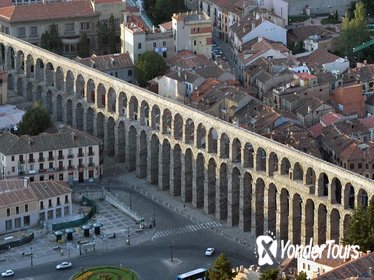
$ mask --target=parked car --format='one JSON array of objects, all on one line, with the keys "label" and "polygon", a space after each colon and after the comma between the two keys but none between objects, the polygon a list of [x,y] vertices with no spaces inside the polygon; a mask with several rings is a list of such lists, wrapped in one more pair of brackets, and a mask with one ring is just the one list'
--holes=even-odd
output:
[{"label": "parked car", "polygon": [[58,270],[61,270],[70,268],[72,267],[72,263],[70,262],[63,262],[59,264],[56,266],[57,271]]},{"label": "parked car", "polygon": [[214,252],[214,248],[207,248],[205,252],[205,256],[212,256]]},{"label": "parked car", "polygon": [[14,275],[14,271],[12,270],[7,270],[3,272],[2,271],[1,275],[3,278],[8,277],[12,277]]}]

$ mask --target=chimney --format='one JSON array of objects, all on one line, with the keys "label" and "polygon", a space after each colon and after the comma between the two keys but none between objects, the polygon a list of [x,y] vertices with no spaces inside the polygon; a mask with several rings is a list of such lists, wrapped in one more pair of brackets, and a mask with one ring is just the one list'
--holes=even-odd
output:
[{"label": "chimney", "polygon": [[28,186],[28,177],[25,177],[23,181],[23,185],[26,189]]},{"label": "chimney", "polygon": [[187,78],[187,74],[184,75],[184,79],[186,82]]},{"label": "chimney", "polygon": [[312,110],[311,106],[308,106],[308,113],[311,113],[312,111]]}]

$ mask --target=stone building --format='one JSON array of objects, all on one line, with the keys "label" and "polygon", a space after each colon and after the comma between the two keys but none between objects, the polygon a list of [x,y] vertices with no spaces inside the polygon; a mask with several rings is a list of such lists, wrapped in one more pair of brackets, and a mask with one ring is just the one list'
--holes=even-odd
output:
[{"label": "stone building", "polygon": [[1,234],[31,227],[38,225],[41,221],[50,222],[58,218],[64,217],[72,214],[72,200],[71,198],[72,190],[65,182],[59,181],[37,182],[30,182],[26,179],[24,180],[6,180],[0,181],[0,232]]},{"label": "stone building", "polygon": [[30,182],[39,181],[57,180],[69,182],[69,184],[80,183],[98,180],[102,173],[102,167],[101,140],[82,131],[76,130],[69,127],[63,127],[59,132],[50,134],[44,133],[34,136],[24,135],[20,137],[7,132],[0,135],[0,151],[1,161],[0,165],[2,178],[7,179],[27,176]]}]

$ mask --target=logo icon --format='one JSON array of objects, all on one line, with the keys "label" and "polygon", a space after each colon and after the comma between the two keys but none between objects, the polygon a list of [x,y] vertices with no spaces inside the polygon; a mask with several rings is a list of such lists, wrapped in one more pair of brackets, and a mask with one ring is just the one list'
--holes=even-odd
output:
[{"label": "logo icon", "polygon": [[266,265],[264,264],[272,265],[276,262],[277,248],[278,246],[277,241],[270,236],[266,235],[261,235],[256,238],[257,253],[259,258],[258,261],[259,266]]}]

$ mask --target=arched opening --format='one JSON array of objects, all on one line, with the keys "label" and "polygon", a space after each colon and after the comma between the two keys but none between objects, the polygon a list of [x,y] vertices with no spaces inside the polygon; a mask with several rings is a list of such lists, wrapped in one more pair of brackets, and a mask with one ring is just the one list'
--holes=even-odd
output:
[{"label": "arched opening", "polygon": [[347,209],[354,209],[355,203],[355,192],[353,186],[349,183],[348,182],[345,186],[344,193],[344,208]]},{"label": "arched opening", "polygon": [[84,118],[83,120],[84,109],[81,103],[77,103],[76,110],[76,128],[79,130],[83,130],[83,126]]},{"label": "arched opening", "polygon": [[126,162],[128,171],[131,171],[129,172],[136,170],[136,163],[137,147],[136,143],[137,137],[137,130],[134,126],[130,126],[129,128],[128,135],[128,141],[127,145],[128,149],[128,161]]},{"label": "arched opening", "polygon": [[140,124],[143,126],[148,126],[150,125],[149,116],[149,106],[147,102],[146,101],[142,101],[141,105],[140,114]]},{"label": "arched opening", "polygon": [[336,203],[341,204],[342,192],[342,185],[339,179],[335,178],[333,178],[331,185],[331,192],[332,196],[331,199],[331,203]]},{"label": "arched opening", "polygon": [[357,207],[362,208],[367,208],[368,206],[368,195],[366,191],[362,189],[361,188],[358,192],[357,203]]},{"label": "arched opening", "polygon": [[277,155],[273,152],[271,152],[269,156],[269,176],[273,176],[274,174],[274,173],[278,172],[278,168],[279,162],[278,164],[278,159]]},{"label": "arched opening", "polygon": [[293,180],[298,181],[296,180],[303,181],[303,171],[301,166],[297,161],[294,165],[293,172]]},{"label": "arched opening", "polygon": [[[106,139],[107,143],[106,145],[107,149],[107,153],[109,156],[113,156],[114,155],[115,147],[115,122],[113,118],[111,117],[109,117],[107,121],[107,129],[106,133],[107,135]],[[82,123],[83,125],[83,120]]]},{"label": "arched opening", "polygon": [[44,105],[42,93],[42,87],[40,86],[38,86],[36,90],[36,92],[35,101],[38,102],[44,107]]},{"label": "arched opening", "polygon": [[8,74],[7,78],[8,92],[8,97],[10,92],[8,91],[13,91],[14,89],[14,78],[13,74]]},{"label": "arched opening", "polygon": [[186,144],[190,144],[194,143],[194,123],[191,119],[187,119],[185,125],[185,142]]},{"label": "arched opening", "polygon": [[52,93],[49,89],[46,94],[46,109],[48,113],[48,114],[52,114],[53,112],[52,94]]},{"label": "arched opening", "polygon": [[224,133],[221,135],[220,142],[220,157],[223,158],[229,158],[230,150],[230,140],[226,133]]},{"label": "arched opening", "polygon": [[59,66],[58,66],[55,73],[56,88],[57,90],[62,91],[64,90],[64,73],[61,67]]},{"label": "arched opening", "polygon": [[20,96],[24,96],[24,83],[22,78],[20,76],[17,80],[17,87],[16,94]]},{"label": "arched opening", "polygon": [[281,196],[280,201],[281,199],[280,206],[280,239],[285,241],[289,239],[288,233],[289,223],[289,218],[288,220],[289,214],[289,193],[286,189],[282,189],[281,192]]},{"label": "arched opening", "polygon": [[218,209],[217,214],[218,212],[219,217],[217,217],[221,220],[223,220],[227,219],[228,199],[228,182],[227,169],[227,165],[223,162],[220,167],[220,172],[219,177],[220,175],[219,186],[219,205],[217,205]]},{"label": "arched opening", "polygon": [[7,51],[7,63],[8,61],[7,69],[10,69],[15,70],[15,53],[14,49],[10,46],[8,46]]},{"label": "arched opening", "polygon": [[232,145],[232,162],[235,163],[241,163],[241,143],[239,139],[238,138],[234,138]]},{"label": "arched opening", "polygon": [[72,72],[73,71],[68,70],[67,72],[66,79],[65,87],[66,91],[66,94],[69,96],[74,94],[74,76]]},{"label": "arched opening", "polygon": [[96,93],[95,85],[92,79],[89,79],[87,82],[87,96],[86,98],[88,103],[90,104],[94,104],[96,99],[95,97]]},{"label": "arched opening", "polygon": [[348,238],[348,232],[350,225],[351,219],[352,219],[350,215],[348,214],[344,216],[344,231],[343,235],[344,240],[347,240]]},{"label": "arched opening", "polygon": [[107,108],[108,112],[112,113],[116,113],[116,102],[117,98],[115,90],[113,88],[109,88],[108,95],[108,106]]},{"label": "arched opening", "polygon": [[204,188],[205,174],[205,170],[204,165],[205,167],[205,162],[203,154],[199,153],[197,156],[196,161],[196,173],[195,171],[196,177],[196,195],[192,198],[196,197],[196,201],[193,205],[197,208],[200,208],[204,206]]},{"label": "arched opening", "polygon": [[[27,57],[26,66],[26,78],[33,79],[35,76],[35,71],[34,60],[32,56],[32,55],[29,54]],[[62,80],[64,80],[63,78]]]},{"label": "arched opening", "polygon": [[62,120],[63,122],[63,99],[61,95],[59,93],[56,98],[56,120],[61,122]]},{"label": "arched opening", "polygon": [[310,239],[314,239],[314,215],[315,207],[314,203],[312,199],[307,199],[305,206],[305,243],[309,245]]},{"label": "arched opening", "polygon": [[160,144],[157,135],[153,134],[151,137],[150,154],[150,175],[149,182],[152,184],[158,184],[158,179],[159,173],[158,175],[159,169],[158,163],[159,161],[159,146]]},{"label": "arched opening", "polygon": [[104,131],[105,115],[104,117],[103,113],[99,112],[96,117],[96,125],[97,127],[96,136],[101,139],[104,140]]},{"label": "arched opening", "polygon": [[66,123],[71,126],[72,126],[73,114],[73,107],[72,100],[70,99],[67,100],[66,109]]},{"label": "arched opening", "polygon": [[217,153],[217,144],[218,134],[215,128],[211,128],[208,133],[208,152],[211,153]]},{"label": "arched opening", "polygon": [[163,112],[162,119],[163,117],[162,122],[163,124],[162,133],[167,135],[171,135],[172,121],[172,115],[170,111],[171,110],[165,109]]},{"label": "arched opening", "polygon": [[205,208],[205,212],[208,214],[214,213],[216,205],[215,206],[216,192],[216,163],[213,157],[209,160],[208,167],[208,185],[207,198],[205,201],[206,204],[204,208]]},{"label": "arched opening", "polygon": [[161,163],[161,179],[160,186],[162,190],[168,190],[170,186],[170,149],[171,149],[169,141],[165,138],[162,144]]},{"label": "arched opening", "polygon": [[325,205],[321,204],[320,204],[318,208],[318,244],[324,244],[326,241],[326,233],[327,215],[327,210]]},{"label": "arched opening", "polygon": [[174,139],[179,140],[181,140],[183,137],[183,119],[180,114],[176,114],[174,117]]},{"label": "arched opening", "polygon": [[246,172],[245,174],[244,172],[243,183],[243,195],[242,193],[243,199],[243,206],[242,211],[240,214],[240,224],[242,224],[241,228],[246,232],[251,230],[251,222],[252,212],[251,208],[252,202],[252,177],[250,173]]},{"label": "arched opening", "polygon": [[83,77],[80,73],[77,77],[76,82],[76,97],[77,99],[81,99],[85,98],[85,82]]},{"label": "arched opening", "polygon": [[292,223],[293,223],[292,227],[293,231],[293,244],[298,245],[302,244],[301,243],[301,230],[302,218],[301,220],[302,214],[302,199],[300,195],[298,194],[294,194],[293,199],[293,219]]},{"label": "arched opening", "polygon": [[287,158],[283,158],[281,162],[281,175],[285,175],[288,179],[289,177],[289,176],[291,165],[288,159]]},{"label": "arched opening", "polygon": [[243,164],[245,168],[253,168],[254,166],[254,149],[251,143],[246,143],[244,147],[244,160]]},{"label": "arched opening", "polygon": [[197,144],[196,142],[197,148],[201,149],[205,149],[206,145],[206,130],[203,124],[200,123],[197,128]]},{"label": "arched opening", "polygon": [[129,103],[129,116],[130,120],[134,121],[137,120],[138,114],[138,101],[136,97],[135,96],[131,96]]},{"label": "arched opening", "polygon": [[315,186],[316,182],[316,175],[313,169],[309,167],[306,172],[306,184],[309,185]]},{"label": "arched opening", "polygon": [[140,133],[140,141],[139,150],[140,148],[139,155],[139,161],[138,165],[139,169],[138,174],[137,174],[139,178],[142,178],[147,176],[148,161],[147,160],[147,136],[145,131],[143,129]]},{"label": "arched opening", "polygon": [[16,68],[17,73],[23,75],[25,72],[25,60],[24,53],[22,51],[18,51],[17,54],[16,58],[17,60],[17,70]]},{"label": "arched opening", "polygon": [[232,176],[231,188],[232,186],[231,195],[231,226],[235,226],[239,224],[239,210],[240,204],[239,206],[240,190],[240,177],[241,175],[239,169],[235,167],[232,171]]},{"label": "arched opening", "polygon": [[97,108],[105,108],[106,104],[106,90],[104,85],[100,83],[97,88],[96,104]]},{"label": "arched opening", "polygon": [[318,180],[318,184],[317,195],[320,196],[328,196],[329,180],[326,174],[325,173],[321,173]]},{"label": "arched opening", "polygon": [[152,129],[158,131],[160,130],[160,121],[161,117],[160,114],[160,110],[158,106],[156,105],[155,104],[152,108]]},{"label": "arched opening", "polygon": [[182,190],[182,194],[184,197],[184,201],[187,202],[191,202],[192,200],[192,183],[193,185],[192,178],[192,153],[191,149],[187,149],[185,153],[184,160],[184,166],[185,164],[184,173],[184,190]]},{"label": "arched opening", "polygon": [[276,233],[276,217],[277,207],[276,199],[277,191],[276,187],[272,182],[269,186],[268,193],[268,198],[267,196],[268,202],[268,218],[267,216],[268,222],[268,231],[274,234],[275,237]]},{"label": "arched opening", "polygon": [[90,106],[87,110],[86,117],[86,129],[87,133],[92,134],[94,134],[94,119],[95,115],[94,111]]},{"label": "arched opening", "polygon": [[331,240],[335,240],[335,244],[339,244],[340,240],[340,214],[338,210],[337,209],[333,209],[331,212],[330,220],[331,224],[330,231],[330,238]]},{"label": "arched opening", "polygon": [[[120,121],[118,125],[118,150],[117,161],[121,162],[125,162],[126,144],[126,138],[125,129],[125,125],[123,121]],[[144,161],[145,165],[147,161],[145,157],[145,163]],[[142,133],[141,136],[142,138]],[[89,109],[91,109],[90,107]]]},{"label": "arched opening", "polygon": [[258,148],[256,154],[256,170],[258,171],[262,171],[266,172],[266,153],[264,149],[262,148]]},{"label": "arched opening", "polygon": [[256,236],[258,236],[264,234],[264,218],[265,220],[264,213],[264,190],[265,186],[264,182],[260,177],[256,182],[255,196],[256,196],[255,202],[255,206],[256,214],[255,212],[256,218]]},{"label": "arched opening", "polygon": [[182,166],[181,159],[182,155],[180,146],[177,144],[174,146],[173,153],[173,195],[177,196],[181,195],[181,178]]},{"label": "arched opening", "polygon": [[52,64],[51,63],[47,63],[46,66],[46,85],[49,87],[54,87],[55,84],[54,79],[55,74],[54,72],[54,68]]},{"label": "arched opening", "polygon": [[[127,97],[125,93],[121,91],[119,94],[119,102],[118,100],[119,108],[119,115],[122,117],[127,117]],[[146,109],[149,110],[149,108]]]},{"label": "arched opening", "polygon": [[27,101],[32,102],[33,100],[33,86],[31,82],[28,82],[27,87],[27,91],[26,95],[27,95],[26,97]]}]

